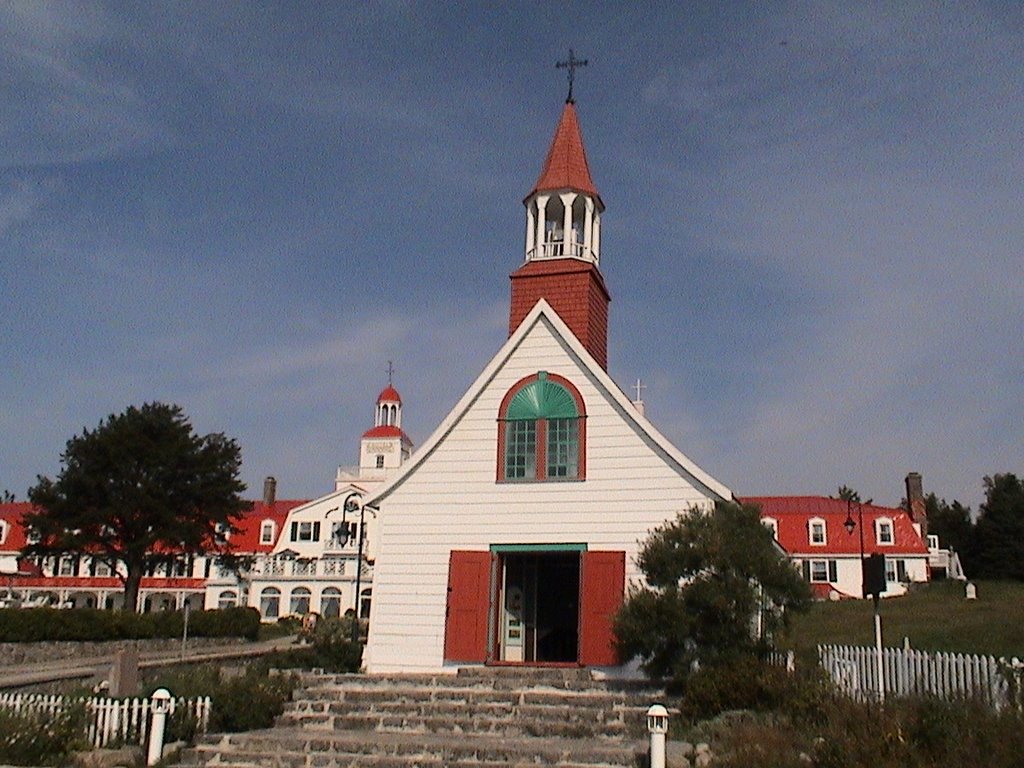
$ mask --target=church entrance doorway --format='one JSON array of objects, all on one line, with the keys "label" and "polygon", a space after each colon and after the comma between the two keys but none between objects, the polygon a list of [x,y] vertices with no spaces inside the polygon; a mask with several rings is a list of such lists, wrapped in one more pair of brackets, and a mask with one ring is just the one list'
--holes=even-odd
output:
[{"label": "church entrance doorway", "polygon": [[580,551],[556,552],[511,552],[499,555],[496,562],[500,577],[500,594],[496,600],[498,633],[495,661],[538,663],[578,663],[580,563]]},{"label": "church entrance doorway", "polygon": [[605,666],[618,664],[611,622],[624,597],[625,575],[625,553],[621,551],[588,551],[584,544],[545,545],[493,545],[489,551],[450,551],[445,620],[444,653],[445,663],[544,664],[576,664],[586,666]]}]

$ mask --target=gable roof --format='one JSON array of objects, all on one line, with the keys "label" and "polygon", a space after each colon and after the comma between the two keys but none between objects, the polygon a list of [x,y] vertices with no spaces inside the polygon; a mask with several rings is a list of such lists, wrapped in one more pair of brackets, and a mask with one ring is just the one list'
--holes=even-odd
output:
[{"label": "gable roof", "polygon": [[[860,537],[857,531],[850,535],[843,526],[848,514],[848,505],[845,500],[819,496],[745,497],[741,501],[761,506],[761,518],[773,518],[777,523],[777,538],[781,546],[791,555],[860,555]],[[901,554],[927,555],[927,548],[905,510],[864,503],[861,508],[864,526],[864,554],[878,553],[890,555]],[[881,518],[890,519],[893,524],[893,545],[878,545],[875,533],[875,521]],[[808,530],[809,520],[821,518],[826,524],[826,543],[822,545],[810,545]],[[853,507],[853,520],[858,521],[857,507]]]},{"label": "gable roof", "polygon": [[415,472],[443,441],[454,428],[535,326],[543,321],[548,323],[553,334],[568,347],[607,398],[616,405],[621,416],[628,421],[660,451],[664,460],[696,486],[715,499],[732,500],[733,494],[727,487],[712,477],[681,452],[640,413],[626,395],[586,349],[546,300],[540,299],[515,331],[492,358],[461,398],[429,437],[396,474],[368,496],[364,502],[373,505],[378,504]]},{"label": "gable roof", "polygon": [[537,192],[570,189],[594,196],[600,202],[600,198],[591,176],[574,103],[566,102],[539,178],[532,191],[528,194],[527,199]]}]

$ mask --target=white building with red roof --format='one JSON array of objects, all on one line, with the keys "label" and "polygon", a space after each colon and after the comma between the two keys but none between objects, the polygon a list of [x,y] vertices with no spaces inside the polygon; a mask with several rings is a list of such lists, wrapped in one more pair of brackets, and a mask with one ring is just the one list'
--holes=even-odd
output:
[{"label": "white building with red roof", "polygon": [[883,596],[904,595],[910,583],[927,581],[929,577],[929,554],[920,522],[915,522],[905,510],[872,504],[849,503],[845,500],[819,496],[773,496],[769,497],[744,497],[742,501],[760,506],[762,522],[772,530],[778,542],[811,585],[816,597],[833,599],[863,597],[861,558],[880,553],[885,557],[887,589]]},{"label": "white building with red roof", "polygon": [[[234,531],[225,533],[231,551],[244,565],[239,572],[220,566],[212,557],[175,557],[144,575],[140,590],[141,610],[180,609],[186,605],[210,609],[249,605],[259,610],[264,621],[274,621],[285,615],[314,612],[332,617],[357,608],[363,618],[369,615],[378,524],[374,510],[346,509],[346,500],[362,499],[399,469],[412,452],[412,442],[401,428],[402,404],[398,391],[390,383],[376,399],[374,425],[362,435],[359,467],[338,470],[334,492],[314,500],[276,498],[276,479],[267,477],[262,498],[237,520]],[[0,604],[120,608],[124,582],[108,565],[88,557],[49,558],[41,562],[20,557],[26,542],[22,516],[32,508],[28,502],[0,503]]]}]

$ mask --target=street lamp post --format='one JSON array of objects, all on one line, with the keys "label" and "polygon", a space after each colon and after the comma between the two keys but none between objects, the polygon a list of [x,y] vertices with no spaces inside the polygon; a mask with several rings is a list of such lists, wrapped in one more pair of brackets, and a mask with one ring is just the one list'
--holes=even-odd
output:
[{"label": "street lamp post", "polygon": [[[362,504],[362,498],[359,493],[353,492],[346,497],[342,506],[344,514],[353,513],[358,509],[359,513],[359,524],[357,546],[356,579],[355,586],[353,623],[351,641],[358,642],[360,638],[360,596],[362,581],[363,553],[365,538],[365,513],[369,505]],[[370,507],[370,513],[375,515],[374,508]]]},{"label": "street lamp post", "polygon": [[[881,620],[880,615],[880,594],[881,590],[876,578],[869,579],[867,564],[865,558],[865,551],[863,517],[863,506],[858,500],[857,505],[858,515],[855,523],[852,514],[853,499],[847,499],[847,517],[843,525],[851,536],[856,527],[859,532],[859,547],[862,582],[862,598],[867,596],[869,588],[873,598],[873,614],[879,703],[884,703],[885,694],[883,653]],[[881,569],[884,575],[884,561]]]}]

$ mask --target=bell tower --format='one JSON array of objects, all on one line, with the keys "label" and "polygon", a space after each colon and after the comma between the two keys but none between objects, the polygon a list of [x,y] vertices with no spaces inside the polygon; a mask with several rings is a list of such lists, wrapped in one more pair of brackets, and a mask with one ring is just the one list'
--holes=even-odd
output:
[{"label": "bell tower", "polygon": [[540,298],[545,299],[602,367],[607,368],[607,328],[610,297],[599,269],[601,220],[604,206],[590,173],[572,92],[572,70],[583,62],[575,61],[570,51],[570,60],[562,65],[570,68],[570,91],[538,180],[523,202],[526,209],[525,258],[523,265],[511,275],[510,336]]}]

